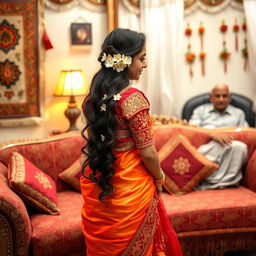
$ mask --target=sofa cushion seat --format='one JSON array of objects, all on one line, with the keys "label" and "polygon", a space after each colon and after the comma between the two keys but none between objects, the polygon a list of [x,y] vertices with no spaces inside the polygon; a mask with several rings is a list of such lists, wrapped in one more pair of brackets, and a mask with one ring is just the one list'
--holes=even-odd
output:
[{"label": "sofa cushion seat", "polygon": [[234,188],[194,191],[181,196],[171,196],[166,193],[162,193],[162,198],[166,207],[168,215],[176,232],[177,232],[179,236],[187,236],[205,234],[224,233],[236,230],[239,231],[256,231],[256,193],[242,186]]},{"label": "sofa cushion seat", "polygon": [[31,249],[33,252],[33,256],[52,256],[80,255],[84,255],[85,251],[85,245],[81,227],[81,211],[83,203],[83,199],[81,193],[74,191],[68,190],[70,191],[64,191],[57,193],[57,200],[60,212],[60,215],[56,216],[50,216],[46,214],[38,213],[31,215],[32,232],[31,245]]}]

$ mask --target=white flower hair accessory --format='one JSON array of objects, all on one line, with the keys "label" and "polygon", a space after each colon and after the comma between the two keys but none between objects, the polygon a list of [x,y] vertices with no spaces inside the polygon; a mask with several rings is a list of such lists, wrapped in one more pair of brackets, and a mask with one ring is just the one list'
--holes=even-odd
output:
[{"label": "white flower hair accessory", "polygon": [[115,94],[113,97],[114,102],[115,101],[119,101],[120,100],[122,96],[119,94]]},{"label": "white flower hair accessory", "polygon": [[124,70],[128,65],[128,67],[131,65],[132,61],[132,57],[119,54],[109,55],[111,54],[106,55],[106,53],[103,53],[103,55],[101,61],[104,62],[105,67],[110,68],[112,68],[118,72],[120,72]]},{"label": "white flower hair accessory", "polygon": [[105,137],[102,133],[101,135],[101,139],[103,143],[105,141]]},{"label": "white flower hair accessory", "polygon": [[106,111],[106,104],[102,104],[100,107],[101,111]]}]

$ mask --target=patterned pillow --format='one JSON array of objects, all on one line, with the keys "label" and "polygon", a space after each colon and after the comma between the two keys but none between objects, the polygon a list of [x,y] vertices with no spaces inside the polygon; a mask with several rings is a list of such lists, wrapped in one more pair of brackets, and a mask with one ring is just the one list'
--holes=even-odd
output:
[{"label": "patterned pillow", "polygon": [[195,147],[191,145],[187,138],[182,135],[178,133],[174,136],[170,138],[166,144],[158,151],[159,155],[161,167],[166,174],[166,181],[164,187],[169,193],[173,193],[178,195],[187,193],[191,191],[200,181],[213,172],[218,168],[217,164],[207,159],[207,158],[197,151]]},{"label": "patterned pillow", "polygon": [[79,157],[72,165],[65,170],[60,173],[59,174],[58,176],[61,180],[70,185],[74,188],[79,191],[81,191],[80,188],[81,167],[81,157]]},{"label": "patterned pillow", "polygon": [[56,196],[56,185],[53,179],[38,168],[20,154],[16,152],[13,152],[8,167],[8,176],[10,187],[14,190],[27,202],[41,211],[45,213],[49,213],[53,215],[60,215],[59,210],[56,204],[57,201]]}]

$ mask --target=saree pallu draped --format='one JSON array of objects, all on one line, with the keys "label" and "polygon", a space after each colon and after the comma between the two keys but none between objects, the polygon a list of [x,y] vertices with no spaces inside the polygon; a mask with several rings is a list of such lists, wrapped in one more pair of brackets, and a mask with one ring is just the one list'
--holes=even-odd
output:
[{"label": "saree pallu draped", "polygon": [[[182,255],[177,237],[170,224],[168,218],[164,212],[165,210],[158,198],[152,176],[148,173],[144,166],[139,152],[135,149],[124,152],[116,152],[115,168],[116,172],[110,182],[114,187],[114,192],[110,195],[104,198],[104,204],[98,200],[98,196],[101,191],[98,185],[83,177],[81,179],[81,189],[84,199],[84,205],[82,211],[82,227],[85,238],[87,251],[85,255],[90,256],[150,256],[155,255],[178,256]],[[168,250],[165,243],[167,240],[171,246],[172,254],[166,254],[163,252]],[[85,175],[88,176],[91,170],[87,167]],[[168,222],[161,224],[162,219],[162,215],[166,216],[163,220]],[[164,227],[169,232],[162,233]],[[172,242],[169,242],[171,236]],[[159,206],[161,211],[159,214]],[[178,253],[174,253],[176,249]]]}]

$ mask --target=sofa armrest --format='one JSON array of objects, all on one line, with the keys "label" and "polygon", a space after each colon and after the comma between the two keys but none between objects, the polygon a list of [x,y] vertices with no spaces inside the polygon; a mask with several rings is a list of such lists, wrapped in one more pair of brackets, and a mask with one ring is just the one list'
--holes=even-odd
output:
[{"label": "sofa armrest", "polygon": [[244,177],[243,182],[246,187],[255,192],[256,192],[256,150],[254,150],[247,163]]},{"label": "sofa armrest", "polygon": [[7,176],[7,167],[0,161],[0,231],[0,239],[1,255],[12,255],[23,256],[28,255],[30,239],[31,239],[31,224],[29,216],[26,207],[21,199],[9,186]]}]

